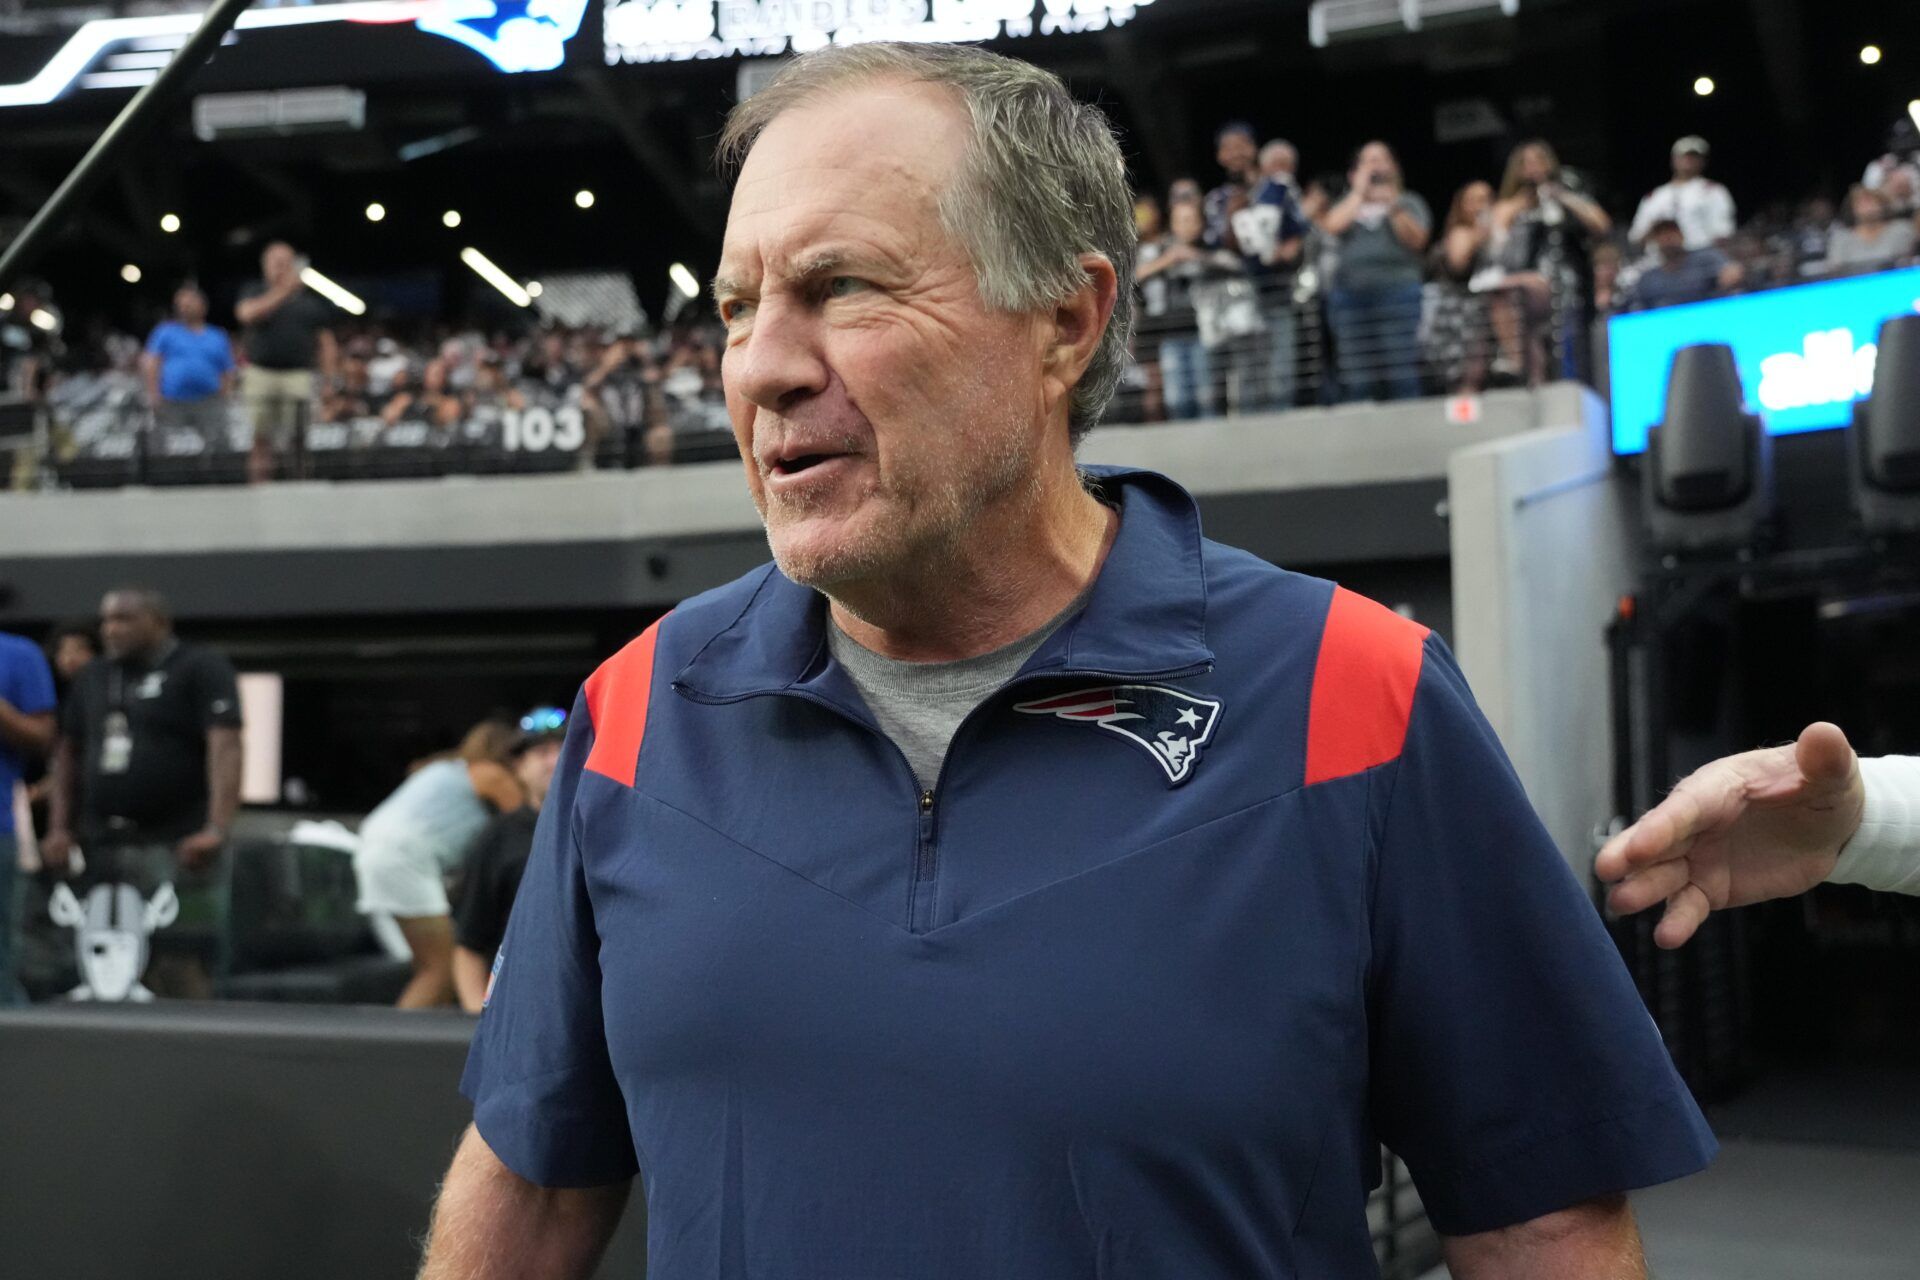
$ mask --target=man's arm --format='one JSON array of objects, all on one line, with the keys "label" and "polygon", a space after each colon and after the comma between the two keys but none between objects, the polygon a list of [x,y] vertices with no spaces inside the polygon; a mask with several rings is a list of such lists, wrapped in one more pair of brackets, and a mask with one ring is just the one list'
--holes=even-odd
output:
[{"label": "man's arm", "polygon": [[619,1220],[631,1188],[630,1180],[599,1187],[547,1189],[521,1178],[498,1159],[475,1128],[470,1125],[450,1167],[433,1214],[428,1249],[418,1280],[581,1280],[592,1274]]},{"label": "man's arm", "polygon": [[1632,1212],[1624,1194],[1601,1198],[1506,1228],[1471,1235],[1442,1238],[1444,1256],[1453,1280],[1646,1280],[1647,1272],[1640,1239]]},{"label": "man's arm", "polygon": [[477,952],[456,943],[453,953],[453,978],[460,1006],[468,1013],[479,1014],[482,1010],[489,970],[487,960]]},{"label": "man's arm", "polygon": [[189,868],[198,867],[211,860],[230,835],[233,819],[238,807],[243,757],[240,729],[232,726],[216,725],[207,729],[206,762],[209,786],[207,827],[179,842],[177,853],[182,863]]},{"label": "man's arm", "polygon": [[261,293],[252,297],[239,299],[235,307],[235,315],[240,324],[250,326],[269,316],[288,300],[302,285],[297,278],[279,285],[271,286]]},{"label": "man's arm", "polygon": [[1406,249],[1416,254],[1425,250],[1430,236],[1430,222],[1423,217],[1419,209],[1403,197],[1397,198],[1389,217],[1389,223],[1395,236]]},{"label": "man's arm", "polygon": [[67,865],[72,844],[72,816],[76,784],[76,752],[74,740],[70,732],[60,735],[49,757],[48,792],[49,816],[47,836],[40,842],[40,852],[43,865],[57,872],[63,872]]},{"label": "man's arm", "polygon": [[21,711],[5,698],[0,696],[0,740],[15,749],[35,755],[44,755],[51,749],[55,737],[55,718],[52,712],[26,713]]}]

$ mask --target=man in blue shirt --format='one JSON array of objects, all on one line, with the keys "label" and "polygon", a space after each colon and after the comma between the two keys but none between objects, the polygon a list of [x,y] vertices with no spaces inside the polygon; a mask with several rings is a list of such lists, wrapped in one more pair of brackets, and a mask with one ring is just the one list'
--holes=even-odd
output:
[{"label": "man in blue shirt", "polygon": [[18,852],[15,825],[15,793],[22,780],[27,756],[45,756],[52,743],[56,732],[54,687],[51,673],[41,649],[22,637],[0,632],[0,1006],[16,1002],[20,996],[13,976],[11,927],[13,887],[16,879]]},{"label": "man in blue shirt", "polygon": [[148,399],[162,427],[184,427],[197,431],[211,444],[216,444],[227,427],[228,401],[235,370],[231,340],[224,329],[206,323],[207,299],[195,285],[183,284],[174,295],[174,318],[157,325],[148,339],[142,363]]},{"label": "man in blue shirt", "polygon": [[1457,1280],[1625,1280],[1645,1274],[1625,1190],[1698,1170],[1714,1146],[1592,907],[1541,827],[1443,645],[1418,625],[1357,596],[1202,539],[1193,500],[1164,476],[1075,465],[1074,447],[1101,415],[1123,368],[1134,241],[1124,169],[1106,121],[1044,71],[969,47],[858,44],[804,56],[732,113],[720,147],[737,176],[714,295],[727,332],[724,373],[731,419],[776,562],[680,606],[598,670],[578,699],[462,1082],[476,1115],[445,1182],[423,1274],[431,1280],[589,1275],[637,1174],[644,1172],[651,1280],[1256,1280],[1377,1276],[1365,1206],[1383,1141],[1411,1166]]}]

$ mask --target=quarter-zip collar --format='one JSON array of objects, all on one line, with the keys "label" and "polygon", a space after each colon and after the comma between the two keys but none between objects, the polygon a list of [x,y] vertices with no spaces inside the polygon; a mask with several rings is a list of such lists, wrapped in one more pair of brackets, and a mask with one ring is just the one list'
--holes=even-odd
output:
[{"label": "quarter-zip collar", "polygon": [[[1120,512],[1120,527],[1082,611],[1059,628],[1023,666],[1019,675],[1070,674],[1146,677],[1206,668],[1214,660],[1206,639],[1206,589],[1198,512],[1192,497],[1171,479],[1150,471],[1087,466],[1081,469]],[[827,653],[825,596],[791,581],[771,563],[764,568],[741,613],[700,648],[674,679],[675,688],[699,701],[730,701],[765,693],[797,693],[845,704],[852,684]]]}]

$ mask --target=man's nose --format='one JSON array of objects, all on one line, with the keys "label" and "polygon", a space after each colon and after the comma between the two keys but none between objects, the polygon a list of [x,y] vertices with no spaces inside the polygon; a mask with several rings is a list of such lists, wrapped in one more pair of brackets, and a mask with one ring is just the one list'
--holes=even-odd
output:
[{"label": "man's nose", "polygon": [[765,299],[757,306],[748,338],[728,349],[723,360],[723,375],[735,391],[759,407],[778,412],[791,407],[798,400],[823,391],[829,380],[829,369],[820,346],[820,331],[817,317],[807,308],[781,299]]}]

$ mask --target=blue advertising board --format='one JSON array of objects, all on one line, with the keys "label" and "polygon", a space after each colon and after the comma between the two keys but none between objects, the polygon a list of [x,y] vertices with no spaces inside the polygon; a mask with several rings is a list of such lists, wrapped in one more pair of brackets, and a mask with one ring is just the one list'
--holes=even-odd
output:
[{"label": "blue advertising board", "polygon": [[1616,316],[1608,324],[1609,370],[1614,452],[1624,454],[1644,452],[1649,429],[1661,421],[1672,355],[1683,346],[1722,342],[1732,346],[1749,409],[1759,413],[1769,433],[1780,435],[1839,427],[1850,423],[1853,402],[1871,393],[1879,325],[1893,316],[1920,312],[1920,268],[1910,268]]}]

